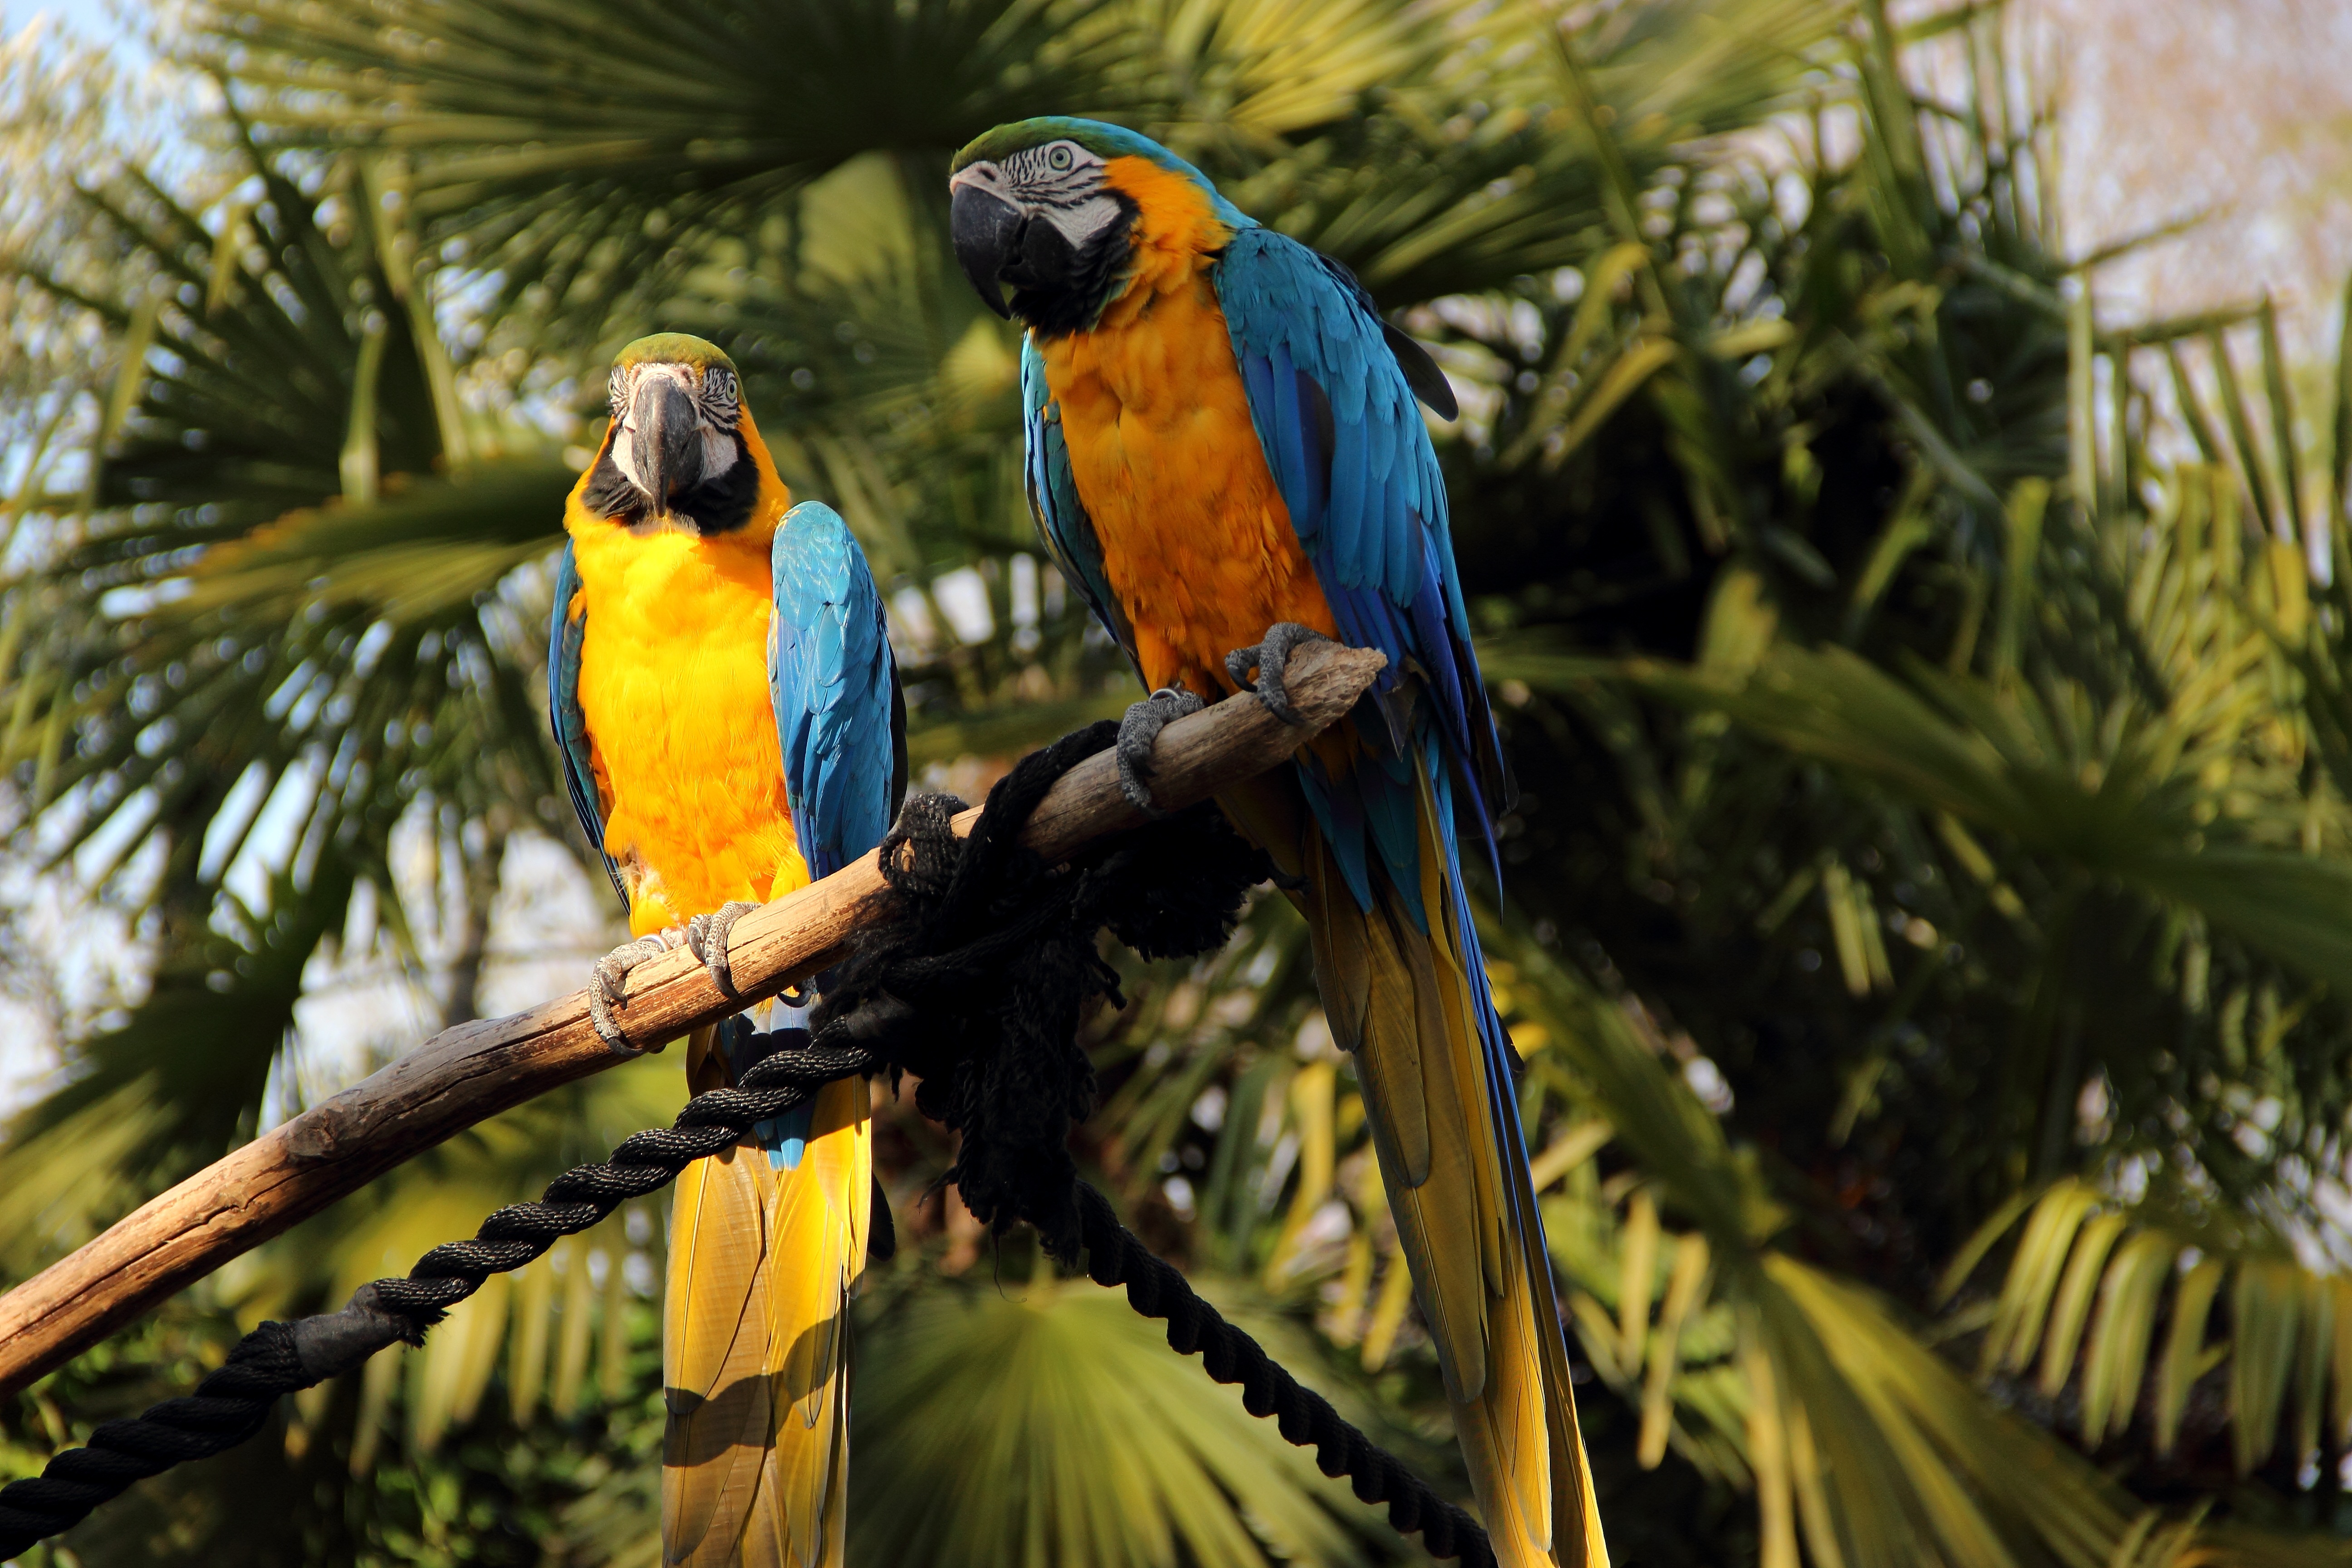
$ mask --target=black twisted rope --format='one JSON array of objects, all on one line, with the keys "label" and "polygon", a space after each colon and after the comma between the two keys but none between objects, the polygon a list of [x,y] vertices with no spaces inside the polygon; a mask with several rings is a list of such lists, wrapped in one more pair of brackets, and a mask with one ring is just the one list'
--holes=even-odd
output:
[{"label": "black twisted rope", "polygon": [[[579,1166],[554,1179],[540,1202],[511,1205],[487,1216],[475,1239],[436,1247],[405,1277],[380,1279],[360,1288],[341,1310],[288,1322],[268,1321],[238,1342],[225,1364],[203,1379],[194,1395],[159,1402],[137,1416],[96,1427],[87,1446],[57,1454],[39,1475],[0,1487],[0,1561],[69,1528],[138,1481],[179,1463],[217,1455],[246,1441],[264,1427],[278,1399],[352,1369],[395,1342],[419,1345],[425,1331],[493,1275],[520,1268],[545,1253],[557,1240],[594,1226],[625,1202],[658,1191],[695,1160],[730,1148],[757,1123],[788,1113],[836,1079],[873,1072],[883,1064],[862,1047],[814,1047],[776,1051],[748,1070],[739,1087],[709,1091],[689,1100],[670,1128],[635,1132],[604,1163]],[[876,1226],[876,1252],[887,1257],[886,1210]]]},{"label": "black twisted rope", "polygon": [[1301,1384],[1246,1333],[1230,1323],[1196,1294],[1180,1271],[1150,1251],[1117,1219],[1108,1200],[1088,1184],[1078,1183],[1076,1196],[1089,1278],[1105,1288],[1124,1284],[1129,1303],[1141,1315],[1168,1321],[1167,1342],[1181,1354],[1202,1354],[1204,1369],[1217,1383],[1242,1386],[1244,1407],[1255,1417],[1276,1416],[1282,1436],[1295,1447],[1316,1448],[1318,1468],[1328,1477],[1348,1477],[1360,1501],[1387,1504],[1389,1524],[1401,1534],[1420,1533],[1431,1556],[1460,1558],[1466,1568],[1489,1568],[1496,1562],[1486,1532],[1468,1512],[1441,1498],[1405,1465],[1341,1417],[1324,1397]]},{"label": "black twisted rope", "polygon": [[[1078,1178],[1066,1139],[1093,1099],[1092,1068],[1075,1041],[1081,1011],[1093,995],[1118,996],[1117,977],[1094,947],[1103,927],[1144,956],[1195,954],[1221,945],[1265,863],[1203,805],[1055,868],[1018,846],[1018,831],[1056,778],[1113,741],[1117,725],[1104,722],[1025,758],[994,788],[969,841],[950,826],[961,803],[939,795],[911,799],[884,846],[882,864],[899,907],[831,977],[810,1037],[790,1033],[738,1083],[692,1099],[670,1128],[634,1133],[607,1160],[559,1175],[540,1199],[490,1214],[472,1240],[435,1247],[406,1276],[363,1285],[341,1311],[256,1329],[195,1391],[96,1429],[88,1446],[58,1454],[39,1476],[0,1487],[0,1560],[64,1531],[134,1483],[179,1463],[224,1452],[259,1432],[279,1397],[352,1369],[395,1342],[413,1343],[493,1274],[514,1270],[675,1178],[689,1163],[731,1147],[756,1124],[788,1114],[829,1081],[884,1070],[919,1074],[918,1108],[961,1134],[958,1163],[948,1173],[974,1215],[1000,1229],[1025,1220],[1066,1263],[1084,1249],[1092,1279],[1124,1287],[1136,1310],[1168,1321],[1168,1342],[1181,1354],[1200,1353],[1213,1379],[1243,1387],[1244,1406],[1298,1447],[1313,1447],[1325,1475],[1348,1477],[1360,1500],[1387,1504],[1391,1525],[1473,1568],[1495,1562],[1485,1531],[1289,1374],[1118,1222],[1108,1198]],[[873,1254],[890,1256],[888,1210],[877,1202]]]}]

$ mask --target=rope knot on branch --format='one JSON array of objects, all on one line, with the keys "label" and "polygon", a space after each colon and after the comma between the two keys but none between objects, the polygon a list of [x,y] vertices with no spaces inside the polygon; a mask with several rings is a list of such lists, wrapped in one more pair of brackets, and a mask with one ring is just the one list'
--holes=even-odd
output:
[{"label": "rope knot on branch", "polygon": [[893,1069],[918,1076],[917,1108],[960,1135],[959,1159],[947,1173],[972,1215],[999,1230],[1025,1219],[1065,1260],[1076,1251],[1076,1167],[1066,1147],[1070,1129],[1092,1110],[1096,1078],[1077,1037],[1087,1011],[1098,996],[1123,1006],[1116,972],[1098,952],[1096,933],[1104,929],[1147,958],[1213,952],[1229,939],[1251,887],[1266,878],[1268,863],[1205,801],[1053,866],[1019,844],[1021,826],[1057,778],[1116,740],[1117,722],[1104,721],[1024,758],[993,787],[971,837],[957,837],[950,826],[962,803],[942,795],[910,797],[879,851],[893,900],[891,918],[865,931],[829,980],[812,1023],[816,1044],[863,1042]]},{"label": "rope knot on branch", "polygon": [[[1276,1417],[1286,1440],[1314,1449],[1324,1474],[1349,1477],[1359,1499],[1388,1504],[1391,1525],[1476,1568],[1493,1563],[1488,1540],[1470,1515],[1443,1499],[1289,1374],[1118,1223],[1108,1199],[1079,1179],[1066,1140],[1094,1101],[1095,1075],[1076,1038],[1087,1007],[1104,996],[1122,1005],[1117,973],[1097,946],[1103,929],[1147,959],[1213,952],[1230,938],[1249,890],[1271,868],[1206,800],[1051,864],[1020,844],[1021,829],[1058,778],[1114,742],[1118,725],[1106,721],[1023,759],[993,789],[968,840],[952,830],[961,803],[940,795],[912,797],[879,850],[889,908],[826,976],[809,1035],[788,1032],[732,1086],[696,1096],[669,1128],[635,1132],[605,1160],[559,1175],[539,1200],[493,1212],[472,1239],[433,1247],[406,1276],[367,1284],[340,1311],[258,1328],[189,1396],[96,1428],[88,1446],[58,1454],[41,1475],[0,1488],[0,1559],[67,1529],[141,1479],[237,1445],[263,1428],[278,1397],[351,1369],[394,1342],[412,1343],[493,1274],[519,1268],[578,1233],[848,1076],[916,1073],[918,1109],[960,1133],[959,1159],[947,1173],[972,1214],[997,1229],[1030,1222],[1053,1256],[1127,1293],[1137,1311],[1168,1321],[1167,1340],[1221,1383],[1240,1384],[1252,1415]],[[877,1207],[875,1254],[887,1257],[887,1211]]]}]

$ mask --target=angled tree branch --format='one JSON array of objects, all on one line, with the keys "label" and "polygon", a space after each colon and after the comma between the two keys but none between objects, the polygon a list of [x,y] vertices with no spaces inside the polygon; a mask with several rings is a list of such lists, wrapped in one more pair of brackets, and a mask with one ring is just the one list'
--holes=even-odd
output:
[{"label": "angled tree branch", "polygon": [[[18,1389],[173,1292],[463,1129],[559,1086],[623,1061],[593,1031],[583,991],[505,1018],[451,1027],[360,1084],[263,1135],[143,1205],[94,1240],[0,1299],[0,1393]],[[851,933],[877,918],[885,884],[872,854],[822,881],[744,916],[730,931],[730,960],[740,997],[723,997],[698,961],[680,950],[633,970],[621,1017],[631,1037],[667,1041],[782,991],[835,962]],[[1288,692],[1307,726],[1288,727],[1255,700],[1224,701],[1167,727],[1155,747],[1154,797],[1170,808],[1190,804],[1286,761],[1304,739],[1346,715],[1385,662],[1379,653],[1314,643],[1294,654]],[[1045,858],[1058,858],[1094,838],[1139,826],[1144,819],[1120,792],[1112,753],[1103,752],[1064,776],[1030,818],[1023,841]],[[980,814],[975,808],[956,819],[961,834]]]}]

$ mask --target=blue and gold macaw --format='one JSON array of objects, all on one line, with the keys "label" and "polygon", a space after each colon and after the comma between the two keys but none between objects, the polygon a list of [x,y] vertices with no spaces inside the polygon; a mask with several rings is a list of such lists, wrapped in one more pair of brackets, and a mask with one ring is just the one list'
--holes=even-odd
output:
[{"label": "blue and gold macaw", "polygon": [[1606,1563],[1513,1086],[1513,1052],[1491,1000],[1454,840],[1457,804],[1487,832],[1508,784],[1473,648],[1450,539],[1445,489],[1414,395],[1451,416],[1452,393],[1424,351],[1386,323],[1346,268],[1244,216],[1192,167],[1142,135],[1097,121],[1049,117],[998,128],[962,149],[951,170],[951,237],[961,265],[991,309],[1023,321],[1028,495],[1048,550],[1155,693],[1131,710],[1119,753],[1130,793],[1148,805],[1149,740],[1160,723],[1207,698],[1249,689],[1286,718],[1283,667],[1298,642],[1319,636],[1383,651],[1390,666],[1355,717],[1303,747],[1295,768],[1219,797],[1231,817],[1269,851],[1309,922],[1320,993],[1336,1038],[1353,1052],[1382,1173],[1480,1504],[1502,1563],[1582,1568]]},{"label": "blue and gold macaw", "polygon": [[[792,506],[723,353],[699,338],[663,333],[624,348],[612,370],[610,429],[568,500],[549,658],[552,722],[572,804],[628,910],[634,942],[599,963],[591,1007],[608,1043],[631,1047],[614,1010],[629,967],[683,942],[730,992],[725,931],[740,912],[819,879],[873,848],[887,830],[905,786],[904,721],[881,605],[864,556],[839,515],[817,502]],[[812,1104],[681,1174],[674,1201],[664,1320],[665,1445],[662,1528],[665,1563],[707,1568],[814,1568],[845,1560],[848,1299],[866,1260],[873,1188],[866,1081],[855,1078],[827,1086]],[[804,1040],[805,1011],[778,1003],[689,1037],[687,1068],[695,1092],[731,1083],[766,1051]]]}]

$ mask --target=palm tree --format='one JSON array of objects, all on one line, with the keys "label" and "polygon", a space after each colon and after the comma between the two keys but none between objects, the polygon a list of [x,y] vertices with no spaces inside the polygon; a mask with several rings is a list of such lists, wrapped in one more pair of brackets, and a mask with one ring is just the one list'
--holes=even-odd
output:
[{"label": "palm tree", "polygon": [[[228,106],[200,157],[53,161],[19,187],[0,397],[14,551],[0,633],[0,758],[45,856],[131,868],[155,953],[147,999],[70,1042],[67,1074],[9,1131],[0,1247],[21,1272],[299,1098],[298,1009],[341,953],[390,952],[449,1022],[477,1007],[518,856],[570,834],[537,708],[548,551],[604,353],[658,321],[727,342],[792,484],[842,506],[887,582],[921,762],[942,782],[1125,701],[1124,676],[1031,549],[1018,474],[1013,341],[945,265],[943,157],[992,121],[1053,109],[1129,119],[1201,161],[1249,209],[1341,258],[1443,358],[1468,412],[1443,441],[1465,568],[1525,797],[1505,826],[1489,932],[1565,1306],[1593,1378],[1583,1409],[1620,1556],[1661,1562],[2074,1563],[2321,1559],[2346,1446],[2352,1303],[2325,1274],[2352,1023],[2326,987],[2349,941],[2343,536],[2347,400],[2309,443],[2268,310],[2120,327],[2095,310],[2095,258],[2065,258],[2042,204],[2042,115],[1976,8],[1895,26],[1877,2],[1636,0],[1606,7],[1221,0],[794,0],[763,6],[388,0],[360,14],[268,0],[215,0],[175,47],[218,74]],[[867,1300],[855,1548],[873,1560],[1365,1561],[1404,1550],[1089,1287],[1056,1279],[1019,1237],[986,1245],[1018,1300],[962,1283],[984,1243],[928,1184],[946,1152],[907,1114],[885,1147],[909,1247]],[[297,1410],[283,1439],[157,1484],[77,1539],[84,1559],[647,1561],[656,1414],[652,1212],[625,1216],[471,1304],[407,1365],[388,1358]],[[1319,1024],[1295,919],[1269,900],[1228,951],[1187,968],[1141,967],[1091,1042],[1107,1091],[1082,1152],[1135,1218],[1365,1424],[1444,1477],[1448,1446],[1348,1065]],[[5,1426],[20,1470],[76,1426],[177,1384],[234,1317],[301,1309],[407,1258],[675,1101],[656,1063],[489,1122],[25,1396]],[[25,55],[29,150],[72,105]],[[262,1527],[217,1505],[237,1484],[309,1500]]]}]

